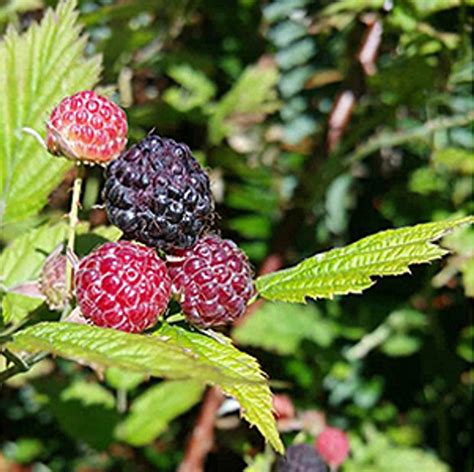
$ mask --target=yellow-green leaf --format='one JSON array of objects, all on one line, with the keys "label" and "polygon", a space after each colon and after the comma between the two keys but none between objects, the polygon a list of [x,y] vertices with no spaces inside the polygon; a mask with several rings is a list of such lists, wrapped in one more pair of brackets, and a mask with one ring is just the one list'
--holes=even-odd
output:
[{"label": "yellow-green leaf", "polygon": [[151,442],[167,429],[169,423],[178,416],[184,413],[196,404],[200,399],[204,390],[203,384],[195,381],[166,381],[148,389],[132,403],[130,413],[123,422],[118,425],[116,432],[118,438],[134,446],[143,446]]},{"label": "yellow-green leaf", "polygon": [[429,262],[445,255],[448,251],[433,243],[457,227],[474,222],[474,217],[464,217],[380,232],[365,238],[346,247],[334,249],[317,255],[305,260],[294,267],[259,277],[256,282],[257,289],[262,296],[268,299],[290,302],[305,302],[306,298],[327,298],[352,293],[360,293],[374,284],[376,276],[399,275],[409,272],[409,265]]},{"label": "yellow-green leaf", "polygon": [[22,128],[29,127],[45,135],[45,122],[52,109],[62,98],[75,92],[93,87],[98,80],[101,67],[100,57],[85,58],[84,54],[87,38],[81,34],[75,0],[62,0],[54,11],[49,8],[40,24],[35,23],[24,33],[19,33],[11,26],[0,44],[0,225],[20,221],[35,214],[46,204],[48,195],[59,183],[72,164],[65,159],[52,157],[32,137],[22,133]]}]

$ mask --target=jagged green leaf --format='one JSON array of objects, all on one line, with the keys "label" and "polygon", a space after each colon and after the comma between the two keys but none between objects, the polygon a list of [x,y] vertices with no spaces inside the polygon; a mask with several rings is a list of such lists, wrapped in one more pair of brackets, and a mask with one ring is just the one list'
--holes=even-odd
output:
[{"label": "jagged green leaf", "polygon": [[214,338],[171,325],[163,325],[158,332],[162,336],[168,337],[184,348],[193,352],[197,359],[220,368],[227,373],[228,378],[240,377],[248,380],[248,382],[239,382],[223,380],[217,384],[225,393],[234,397],[239,401],[243,417],[252,425],[256,426],[276,451],[283,452],[283,445],[279,437],[272,411],[272,395],[265,377],[256,359],[234,347],[231,340],[222,335],[216,333]]},{"label": "jagged green leaf", "polygon": [[208,127],[210,139],[213,144],[218,144],[226,137],[230,136],[247,125],[252,125],[263,120],[266,115],[273,112],[279,108],[280,104],[277,98],[276,86],[279,76],[276,66],[270,63],[260,63],[246,69],[233,87],[213,108],[209,110],[211,115]]},{"label": "jagged green leaf", "polygon": [[474,174],[474,155],[472,151],[467,150],[460,148],[445,148],[435,151],[432,156],[432,159],[435,165],[445,167],[453,171],[457,171],[469,175]]},{"label": "jagged green leaf", "polygon": [[64,97],[80,90],[90,88],[97,82],[101,66],[99,57],[83,58],[87,38],[80,35],[81,29],[77,22],[76,0],[60,2],[55,10],[48,10],[40,24],[34,24],[24,33],[18,33],[13,27],[9,29],[0,44],[0,225],[17,222],[35,214],[46,204],[49,193],[58,185],[67,169],[72,165],[69,161],[52,157],[31,137],[21,132],[23,126],[34,129],[43,135],[45,131],[45,121],[52,108]]},{"label": "jagged green leaf", "polygon": [[269,302],[264,305],[244,321],[244,323],[235,328],[233,332],[233,338],[241,345],[248,345],[285,355],[294,354],[304,340],[312,341],[323,347],[328,347],[338,333],[335,324],[329,320],[322,318],[316,307],[309,305],[291,305],[283,303],[273,303]]},{"label": "jagged green leaf", "polygon": [[38,275],[45,259],[57,246],[65,240],[68,227],[66,223],[62,222],[54,225],[46,224],[30,231],[12,241],[4,250],[0,256],[0,281],[7,289],[17,284],[35,279]]},{"label": "jagged green leaf", "polygon": [[250,356],[236,349],[228,338],[216,334],[217,340],[201,333],[188,331],[182,328],[164,325],[152,336],[125,333],[115,330],[62,322],[44,322],[29,327],[16,333],[6,347],[14,352],[25,351],[32,353],[47,352],[70,359],[97,369],[114,367],[147,375],[172,379],[191,379],[205,384],[218,385],[225,392],[236,397],[242,406],[243,416],[252,424],[256,425],[265,437],[277,451],[282,451],[283,447],[277,432],[272,412],[272,397],[267,381],[256,360]]},{"label": "jagged green leaf", "polygon": [[87,406],[92,405],[102,405],[107,408],[115,408],[115,398],[112,393],[100,384],[96,382],[88,382],[84,380],[76,380],[74,382],[61,392],[60,397],[62,401],[70,401],[77,400]]},{"label": "jagged green leaf", "polygon": [[40,307],[43,302],[42,298],[33,298],[21,294],[9,292],[3,296],[1,306],[1,316],[5,324],[13,323],[16,324],[20,322],[27,317],[29,313]]},{"label": "jagged green leaf", "polygon": [[166,430],[170,422],[178,416],[184,413],[196,404],[201,398],[204,388],[203,383],[192,381],[166,381],[150,388],[132,403],[130,414],[117,426],[116,437],[134,446],[142,446],[148,444]]},{"label": "jagged green leaf", "polygon": [[132,390],[145,380],[146,376],[140,373],[128,371],[112,367],[112,368],[107,369],[105,376],[107,383],[114,388],[118,390],[123,390],[127,391]]},{"label": "jagged green leaf", "polygon": [[182,87],[169,87],[164,93],[163,98],[169,105],[182,112],[187,112],[195,108],[206,105],[216,93],[216,87],[202,72],[186,64],[174,65],[168,70],[168,75]]},{"label": "jagged green leaf", "polygon": [[41,0],[5,0],[5,4],[0,7],[0,24],[7,20],[11,21],[15,19],[16,15],[29,11],[41,8],[43,4]]},{"label": "jagged green leaf", "polygon": [[291,268],[259,277],[256,282],[257,289],[262,296],[268,299],[290,302],[305,302],[305,298],[327,298],[352,293],[360,293],[374,284],[376,276],[398,275],[407,273],[411,264],[425,263],[441,257],[449,252],[432,242],[439,239],[455,228],[474,221],[474,217],[464,217],[380,232],[365,238],[346,247],[335,249],[312,257]]}]

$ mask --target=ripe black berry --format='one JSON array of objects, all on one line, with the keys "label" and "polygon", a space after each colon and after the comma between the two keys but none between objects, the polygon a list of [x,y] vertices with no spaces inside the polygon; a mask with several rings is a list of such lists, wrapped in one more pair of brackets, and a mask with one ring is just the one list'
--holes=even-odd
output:
[{"label": "ripe black berry", "polygon": [[326,472],[327,468],[322,458],[318,454],[314,448],[307,444],[299,444],[288,447],[287,449],[285,457],[280,458],[277,463],[277,472]]},{"label": "ripe black berry", "polygon": [[109,163],[106,172],[106,182],[104,192],[104,198],[108,215],[111,221],[123,231],[126,238],[136,240],[150,246],[158,247],[166,251],[175,248],[186,248],[192,246],[211,222],[214,206],[208,177],[185,144],[176,143],[173,139],[162,138],[156,135],[150,135]]}]

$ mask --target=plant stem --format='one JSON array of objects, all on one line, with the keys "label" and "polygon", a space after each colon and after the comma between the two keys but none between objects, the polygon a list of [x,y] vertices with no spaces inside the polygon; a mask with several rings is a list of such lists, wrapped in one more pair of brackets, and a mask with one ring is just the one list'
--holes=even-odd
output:
[{"label": "plant stem", "polygon": [[13,365],[4,371],[0,372],[0,385],[6,381],[10,378],[20,373],[25,372],[35,364],[40,361],[47,357],[48,353],[42,352],[32,356],[24,361],[18,362]]},{"label": "plant stem", "polygon": [[[82,163],[78,161],[77,166],[77,175],[74,181],[73,188],[69,217],[68,243],[67,246],[68,250],[74,253],[76,227],[78,223],[78,214],[80,203],[80,197],[84,173],[84,167]],[[72,286],[72,277],[73,267],[69,257],[66,262],[66,293],[70,294]]]},{"label": "plant stem", "polygon": [[126,412],[127,408],[127,390],[122,388],[121,388],[117,390],[117,396],[116,400],[117,404],[117,409],[120,414],[124,414]]}]

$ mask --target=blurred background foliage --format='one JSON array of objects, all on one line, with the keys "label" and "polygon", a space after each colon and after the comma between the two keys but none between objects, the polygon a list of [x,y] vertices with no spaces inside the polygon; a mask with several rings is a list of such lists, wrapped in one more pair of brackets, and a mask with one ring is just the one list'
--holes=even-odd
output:
[{"label": "blurred background foliage", "polygon": [[[472,213],[473,131],[472,0],[267,0],[148,0],[79,0],[80,19],[88,35],[87,54],[104,56],[100,92],[110,95],[126,108],[133,143],[153,130],[187,143],[210,172],[224,235],[238,241],[257,270],[272,258],[285,265],[330,247],[342,245],[381,229]],[[299,411],[317,410],[325,414],[328,422],[350,432],[352,455],[342,471],[472,471],[473,326],[469,298],[474,295],[474,231],[468,228],[445,238],[443,244],[456,252],[441,263],[413,269],[413,276],[384,280],[364,295],[298,306],[267,303],[232,332],[234,339],[258,358],[274,383],[274,390],[290,395]],[[183,454],[184,444],[196,417],[202,392],[196,386],[154,381],[111,370],[102,384],[91,372],[71,363],[43,361],[29,373],[11,380],[0,392],[0,470],[175,470]],[[245,427],[229,430],[221,427],[207,465],[209,470],[251,470],[268,471],[272,456],[263,452],[259,437]],[[2,245],[42,221],[56,220],[67,204],[73,170],[53,194],[42,214],[2,227]],[[42,18],[45,7],[57,4],[48,0],[4,0],[0,5],[0,32],[11,22],[20,31]],[[95,226],[107,222],[100,204],[101,169],[88,169],[81,218]],[[295,435],[288,432],[283,439],[290,445]]]}]

